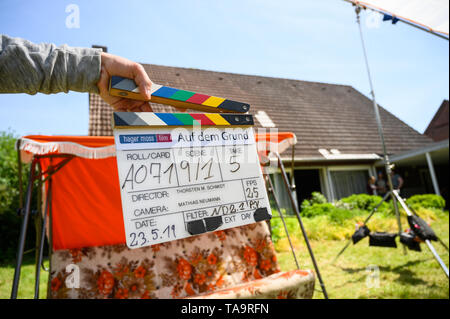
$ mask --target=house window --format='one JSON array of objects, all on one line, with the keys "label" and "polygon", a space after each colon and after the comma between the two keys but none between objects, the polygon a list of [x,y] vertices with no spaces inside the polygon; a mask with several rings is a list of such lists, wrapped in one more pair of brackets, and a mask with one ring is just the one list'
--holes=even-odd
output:
[{"label": "house window", "polygon": [[320,173],[319,169],[296,169],[294,176],[295,176],[296,192],[298,202],[300,206],[304,199],[310,199],[313,192],[318,192],[323,193],[322,191],[320,177]]},{"label": "house window", "polygon": [[337,200],[354,194],[367,193],[367,186],[369,175],[367,170],[338,170],[336,171],[330,171],[331,179],[333,185],[334,195]]}]

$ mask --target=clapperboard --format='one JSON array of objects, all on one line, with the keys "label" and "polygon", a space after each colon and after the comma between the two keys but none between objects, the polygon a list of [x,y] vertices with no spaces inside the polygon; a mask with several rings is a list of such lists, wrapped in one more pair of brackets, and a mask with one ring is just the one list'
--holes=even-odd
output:
[{"label": "clapperboard", "polygon": [[253,118],[250,114],[186,113],[114,112],[113,122],[121,197],[127,246],[132,249],[193,236],[208,232],[226,229],[270,219],[271,212],[257,152],[253,128]]}]

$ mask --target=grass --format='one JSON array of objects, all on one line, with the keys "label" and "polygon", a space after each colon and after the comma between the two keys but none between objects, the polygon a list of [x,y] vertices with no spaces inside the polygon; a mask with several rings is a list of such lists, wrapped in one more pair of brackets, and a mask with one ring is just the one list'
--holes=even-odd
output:
[{"label": "grass", "polygon": [[[23,299],[29,299],[34,298],[35,266],[33,253],[24,256],[24,262],[21,271],[21,277],[18,292],[18,298]],[[15,265],[11,263],[0,266],[0,299],[5,299],[10,298]],[[47,287],[48,273],[41,268],[40,293],[40,298],[46,298],[47,292],[46,294]],[[47,269],[49,265],[47,260],[44,264]]]},{"label": "grass", "polygon": [[[332,223],[323,216],[303,219],[320,272],[330,298],[347,299],[385,298],[404,299],[416,298],[421,299],[449,298],[449,281],[425,244],[422,244],[422,252],[409,251],[404,256],[402,247],[394,248],[387,248],[369,247],[367,238],[355,245],[351,244],[335,264],[332,263],[334,258],[343,247],[352,233],[356,222],[362,220],[365,216],[361,215],[339,223]],[[302,237],[299,231],[295,220],[291,217],[288,222],[293,242],[301,269],[314,269]],[[34,263],[32,253],[26,256],[19,288],[18,298],[34,298]],[[421,212],[421,216],[429,222],[438,236],[449,246],[449,220],[448,213]],[[296,268],[292,253],[283,232],[275,245],[281,270],[289,270]],[[0,265],[0,299],[9,298],[11,291],[11,285],[14,273],[14,264]],[[379,215],[375,215],[368,225],[372,230],[385,231],[395,231],[397,226],[395,218]],[[46,293],[48,273],[41,270],[40,296],[45,298]],[[449,261],[449,254],[438,242],[432,243],[448,267]],[[372,274],[377,274],[368,270],[378,266],[379,272],[379,283],[377,287]],[[323,298],[318,281],[316,281],[316,290],[314,298]],[[402,219],[402,226],[406,228],[406,220]]]},{"label": "grass", "polygon": [[[355,245],[351,244],[333,265],[333,260],[348,241],[344,235],[341,240],[321,239],[314,239],[310,241],[324,283],[330,298],[349,299],[366,299],[370,298],[383,299],[449,299],[449,280],[425,244],[421,244],[422,252],[407,251],[405,256],[401,244],[396,248],[369,247],[367,237]],[[287,241],[283,238],[278,241],[275,246],[277,250],[279,263],[282,270],[296,269],[296,265]],[[294,231],[293,242],[301,269],[314,269],[302,237],[298,231]],[[449,246],[449,224],[448,213],[444,214],[439,214],[431,224],[437,235]],[[372,230],[385,231],[396,231],[396,219],[379,216],[374,216],[372,225],[372,220],[367,224]],[[304,219],[305,228],[316,237],[320,237],[315,233],[321,230],[321,224],[325,222],[317,217],[312,219]],[[449,260],[448,251],[438,242],[433,242],[433,245],[448,268]],[[318,281],[316,279],[316,290],[314,298],[323,298]],[[328,232],[339,233],[343,231],[337,224],[334,229],[328,225]],[[373,278],[377,273],[369,270],[379,268],[379,280],[377,285]],[[403,229],[407,227],[406,220],[402,220]],[[354,229],[354,222],[350,227],[350,234]],[[326,232],[321,237],[330,237]],[[388,228],[378,228],[382,226]]]}]

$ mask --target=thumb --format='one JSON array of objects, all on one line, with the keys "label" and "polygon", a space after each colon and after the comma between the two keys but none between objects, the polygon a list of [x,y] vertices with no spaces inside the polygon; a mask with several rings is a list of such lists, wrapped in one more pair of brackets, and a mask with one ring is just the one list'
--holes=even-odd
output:
[{"label": "thumb", "polygon": [[144,97],[148,100],[150,100],[151,96],[151,87],[153,83],[152,82],[148,76],[143,66],[139,64],[135,64],[137,65],[135,68],[135,72],[133,72],[134,80],[136,84],[139,88],[139,90]]}]

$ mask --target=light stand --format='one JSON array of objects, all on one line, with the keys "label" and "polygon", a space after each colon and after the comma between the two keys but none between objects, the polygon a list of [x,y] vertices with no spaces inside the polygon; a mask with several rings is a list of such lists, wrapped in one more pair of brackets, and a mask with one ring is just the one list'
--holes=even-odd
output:
[{"label": "light stand", "polygon": [[[366,219],[364,223],[364,226],[377,210],[379,206],[391,196],[393,202],[398,225],[399,237],[401,234],[401,225],[400,216],[398,208],[398,202],[400,203],[408,216],[412,216],[412,213],[404,201],[399,195],[397,190],[394,190],[391,175],[391,164],[389,160],[385,143],[382,125],[378,106],[376,102],[371,77],[367,56],[363,37],[359,14],[362,8],[357,5],[355,9],[361,40],[369,81],[377,125],[378,127],[378,131],[382,144],[384,156],[384,161],[388,183],[389,191]],[[447,277],[449,277],[449,270],[437,253],[430,241],[426,238],[425,242],[428,247],[440,265]],[[337,259],[345,250],[349,246],[350,242],[338,253],[333,262],[334,263]],[[404,251],[406,254],[406,248],[403,244]],[[444,245],[448,249],[448,248]]]},{"label": "light stand", "polygon": [[[387,151],[385,142],[383,129],[378,105],[376,102],[375,96],[369,65],[365,46],[359,14],[362,8],[357,5],[355,9],[356,15],[356,19],[359,29],[361,41],[365,62],[371,93],[373,104],[374,111],[379,135],[381,141],[383,152],[384,161],[386,176],[388,183],[389,190],[393,201],[398,227],[398,235],[400,235],[402,230],[400,216],[398,208],[397,199],[393,194],[394,189],[393,186],[391,174],[391,165]],[[404,246],[404,254],[406,254],[406,249]]]}]

